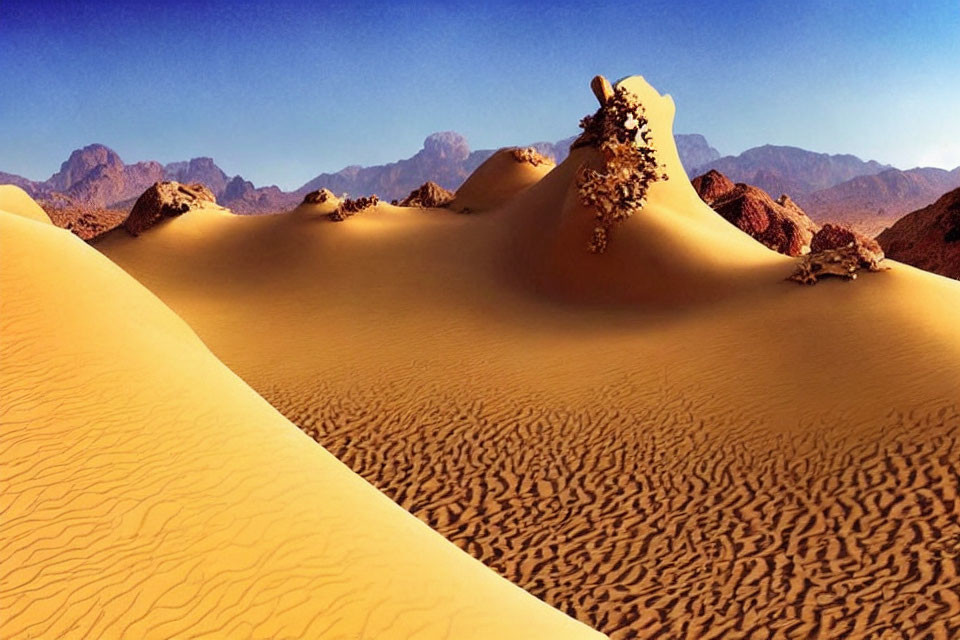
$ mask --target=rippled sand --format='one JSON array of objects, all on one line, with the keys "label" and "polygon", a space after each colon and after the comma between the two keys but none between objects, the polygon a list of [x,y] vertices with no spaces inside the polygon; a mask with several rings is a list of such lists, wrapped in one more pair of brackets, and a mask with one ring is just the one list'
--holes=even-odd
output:
[{"label": "rippled sand", "polygon": [[342,461],[467,552],[536,596],[615,638],[950,638],[960,636],[960,507],[956,495],[960,480],[960,284],[892,262],[890,271],[805,287],[783,281],[794,265],[736,230],[700,202],[682,173],[670,135],[674,105],[637,78],[629,81],[648,109],[660,156],[672,180],[654,185],[645,211],[614,231],[608,253],[596,257],[585,250],[593,220],[577,202],[572,181],[579,163],[596,161],[590,150],[580,150],[542,179],[511,173],[501,183],[516,186],[506,195],[487,171],[498,198],[468,215],[381,207],[335,224],[310,209],[255,220],[198,210],[134,239],[115,233],[96,246],[169,304],[222,360],[283,413]]}]

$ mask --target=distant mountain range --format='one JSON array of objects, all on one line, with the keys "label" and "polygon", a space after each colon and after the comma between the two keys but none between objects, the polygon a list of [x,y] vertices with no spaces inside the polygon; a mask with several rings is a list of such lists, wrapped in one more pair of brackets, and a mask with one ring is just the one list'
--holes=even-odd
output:
[{"label": "distant mountain range", "polygon": [[[430,134],[416,155],[392,163],[367,167],[349,166],[335,173],[320,174],[296,190],[287,192],[275,186],[258,187],[241,176],[228,176],[211,158],[203,157],[164,165],[153,161],[125,164],[117,153],[102,144],[95,144],[74,151],[55,174],[43,181],[33,181],[17,175],[0,173],[0,183],[18,184],[50,210],[129,210],[142,192],[157,181],[201,182],[214,193],[219,203],[241,214],[273,213],[296,207],[307,192],[322,188],[353,196],[376,194],[385,199],[401,199],[428,180],[454,191],[494,150],[471,150],[464,136],[450,131]],[[864,161],[852,155],[828,155],[795,147],[767,145],[750,149],[736,156],[721,156],[701,134],[675,135],[683,166],[691,178],[715,169],[735,182],[757,186],[775,198],[786,193],[816,222],[843,222],[873,236],[904,214],[930,204],[947,191],[960,187],[960,169],[917,168],[904,171],[873,161]],[[565,159],[574,136],[555,142],[540,142],[529,145],[560,162]]]},{"label": "distant mountain range", "polygon": [[832,155],[817,153],[794,147],[767,145],[750,149],[737,156],[725,156],[696,167],[690,175],[699,175],[715,169],[737,183],[745,183],[759,187],[773,196],[787,194],[801,206],[812,219],[819,223],[834,222],[847,223],[872,237],[907,213],[934,202],[948,190],[960,187],[960,167],[951,171],[935,168],[917,168],[904,171],[872,161],[864,161],[852,155]]},{"label": "distant mountain range", "polygon": [[[465,138],[456,132],[438,132],[427,137],[421,150],[411,157],[390,164],[367,167],[349,166],[335,173],[321,174],[294,191],[286,192],[275,186],[257,187],[239,175],[230,177],[208,156],[163,165],[154,161],[125,164],[116,152],[101,144],[93,144],[73,152],[56,173],[45,181],[33,181],[18,175],[0,172],[0,183],[17,184],[49,209],[108,210],[129,210],[139,195],[155,182],[169,180],[187,183],[200,182],[214,193],[219,203],[241,214],[271,213],[287,210],[297,205],[306,193],[321,188],[354,196],[376,194],[385,199],[402,198],[427,181],[433,181],[445,188],[455,190],[479,165],[493,154],[495,150],[471,150]],[[720,154],[700,135],[678,135],[677,139],[683,161],[692,164],[719,158]],[[544,142],[531,144],[540,152],[563,161],[575,136],[554,143]]]},{"label": "distant mountain range", "polygon": [[960,187],[945,194],[934,203],[901,218],[890,228],[881,233],[877,238],[888,257],[926,270],[960,280]]}]

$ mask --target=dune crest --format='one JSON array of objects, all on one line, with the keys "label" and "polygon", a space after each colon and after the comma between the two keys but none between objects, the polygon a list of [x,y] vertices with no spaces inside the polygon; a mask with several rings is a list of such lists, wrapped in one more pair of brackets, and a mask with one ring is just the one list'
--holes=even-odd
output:
[{"label": "dune crest", "polygon": [[51,220],[44,210],[20,187],[13,185],[0,185],[0,210],[41,222],[52,224]]},{"label": "dune crest", "polygon": [[[0,388],[4,446],[0,452],[0,593],[3,603],[0,632],[4,638],[137,637],[288,638],[596,638],[600,636],[495,575],[394,504],[295,428],[211,355],[185,323],[125,273],[68,232],[0,212],[2,319]],[[149,242],[150,233],[132,242]]]},{"label": "dune crest", "polygon": [[448,206],[451,210],[463,213],[487,211],[502,205],[537,182],[553,168],[554,164],[544,158],[518,152],[518,148],[504,148],[497,151],[477,168],[457,190],[454,198]]}]

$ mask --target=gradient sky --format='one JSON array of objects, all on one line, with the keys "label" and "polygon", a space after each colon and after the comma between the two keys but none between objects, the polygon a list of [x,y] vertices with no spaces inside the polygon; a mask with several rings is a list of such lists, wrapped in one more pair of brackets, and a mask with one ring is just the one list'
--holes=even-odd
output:
[{"label": "gradient sky", "polygon": [[596,72],[615,78],[640,73],[677,102],[676,132],[701,132],[725,155],[764,143],[787,144],[830,153],[850,153],[902,167],[960,165],[960,0],[893,1],[798,0],[791,2],[562,2],[330,2],[59,2],[0,0],[0,169],[35,179],[47,179],[72,150],[95,141],[109,145],[128,162],[150,159],[164,162],[211,155],[228,174],[240,173],[256,183],[296,188],[317,174],[352,164],[378,164],[413,155],[430,132],[451,129],[463,133],[475,149],[572,136],[580,117],[596,108],[587,83]]}]

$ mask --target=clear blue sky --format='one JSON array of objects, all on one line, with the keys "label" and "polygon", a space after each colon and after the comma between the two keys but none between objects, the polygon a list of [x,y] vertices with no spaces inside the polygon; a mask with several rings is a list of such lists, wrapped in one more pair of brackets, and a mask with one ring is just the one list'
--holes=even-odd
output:
[{"label": "clear blue sky", "polygon": [[317,174],[352,164],[375,164],[413,155],[429,132],[450,129],[464,133],[475,149],[571,136],[580,117],[595,108],[587,84],[594,73],[615,77],[643,73],[659,90],[673,94],[678,108],[676,132],[701,132],[724,154],[765,143],[788,144],[819,151],[852,153],[905,168],[918,165],[960,166],[960,0],[799,0],[792,2],[704,2],[673,0],[643,2],[417,2],[317,3],[265,0],[258,2],[46,2],[42,0],[1,0],[0,9],[0,170],[44,180],[73,149],[95,141],[115,148],[127,162],[153,158],[165,162],[210,154],[229,174],[240,173],[257,183],[293,188]]}]

